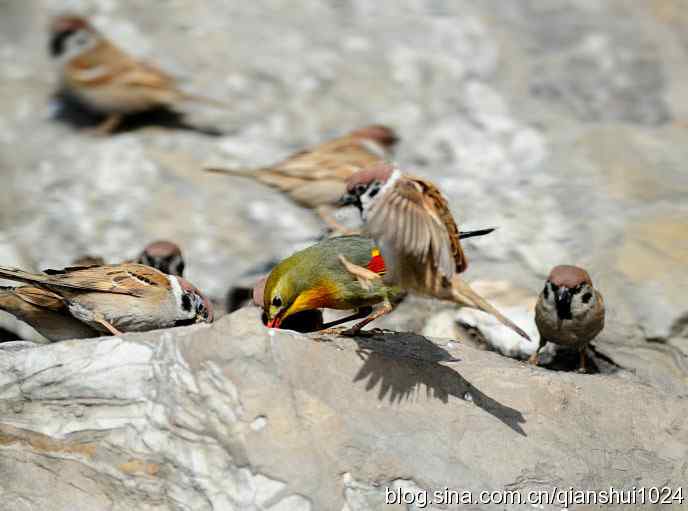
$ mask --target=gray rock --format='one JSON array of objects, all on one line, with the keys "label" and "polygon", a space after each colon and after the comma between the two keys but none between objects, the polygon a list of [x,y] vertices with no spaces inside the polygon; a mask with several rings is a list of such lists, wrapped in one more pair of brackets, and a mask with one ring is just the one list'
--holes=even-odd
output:
[{"label": "gray rock", "polygon": [[[688,453],[688,395],[652,386],[625,370],[612,375],[584,375],[548,371],[465,345],[403,333],[356,339],[319,337],[265,329],[258,321],[256,309],[243,309],[212,325],[89,340],[70,341],[29,349],[0,353],[0,487],[4,509],[89,510],[113,509],[382,510],[387,487],[427,491],[445,488],[530,490],[554,486],[579,488],[678,485],[685,483]],[[482,509],[500,509],[504,506],[478,506]]]}]

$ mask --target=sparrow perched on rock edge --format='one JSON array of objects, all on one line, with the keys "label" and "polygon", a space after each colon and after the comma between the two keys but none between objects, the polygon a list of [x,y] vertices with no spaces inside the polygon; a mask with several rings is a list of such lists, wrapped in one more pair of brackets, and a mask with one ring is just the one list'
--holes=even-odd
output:
[{"label": "sparrow perched on rock edge", "polygon": [[[312,246],[298,252],[280,262],[269,275],[262,291],[262,305],[267,317],[267,327],[280,328],[287,319],[298,312],[325,308],[341,310],[355,310],[355,314],[321,325],[324,330],[355,319],[367,318],[365,324],[380,316],[379,311],[373,311],[373,306],[381,304],[384,310],[391,309],[403,293],[399,289],[385,285],[379,279],[367,287],[361,285],[355,276],[347,270],[340,257],[344,256],[359,267],[378,275],[385,274],[385,264],[372,240],[357,235],[350,235],[326,239]],[[261,300],[261,290],[258,286],[253,300]]]},{"label": "sparrow perched on rock edge", "polygon": [[50,26],[50,38],[49,51],[60,67],[61,86],[63,90],[95,111],[106,115],[105,120],[95,129],[95,133],[104,134],[113,132],[120,124],[124,115],[142,112],[163,106],[168,107],[183,101],[198,101],[226,108],[222,102],[184,92],[177,87],[173,78],[152,65],[138,60],[114,45],[83,17],[72,15],[62,15],[54,18]]},{"label": "sparrow perched on rock edge", "polygon": [[386,262],[387,272],[383,279],[385,283],[424,295],[451,301],[460,305],[476,308],[494,316],[502,323],[526,339],[530,340],[527,334],[471,288],[459,275],[467,269],[468,262],[460,242],[462,236],[450,211],[446,200],[434,184],[427,180],[404,174],[391,164],[379,164],[358,172],[348,179],[347,192],[341,203],[355,205],[359,210],[365,225],[365,233],[373,238]]},{"label": "sparrow perched on rock edge", "polygon": [[253,178],[284,193],[302,207],[315,210],[328,227],[335,231],[348,233],[347,229],[339,224],[333,217],[333,212],[338,206],[339,200],[346,190],[346,180],[358,170],[384,161],[391,156],[392,149],[399,139],[393,129],[380,125],[371,125],[353,131],[346,135],[323,143],[310,149],[300,151],[280,162],[266,167],[250,169],[205,168],[206,171]]},{"label": "sparrow perched on rock edge", "polygon": [[578,349],[580,354],[579,372],[586,372],[586,347],[604,329],[605,307],[602,294],[594,288],[588,273],[580,267],[568,265],[559,265],[552,269],[537,302],[535,310],[535,320],[540,336],[539,347],[528,360],[536,366],[539,362],[539,351],[549,342]]},{"label": "sparrow perched on rock edge", "polygon": [[[0,266],[0,278],[24,282],[30,286],[21,286],[14,291],[14,297],[57,314],[69,313],[72,317],[96,331],[118,335],[124,332],[142,331],[213,321],[213,312],[211,303],[198,289],[181,277],[168,275],[147,266],[131,263],[117,265],[71,267],[60,270],[47,270],[43,273],[31,273],[19,269]],[[7,311],[18,316],[24,313],[17,307],[7,307]]]}]

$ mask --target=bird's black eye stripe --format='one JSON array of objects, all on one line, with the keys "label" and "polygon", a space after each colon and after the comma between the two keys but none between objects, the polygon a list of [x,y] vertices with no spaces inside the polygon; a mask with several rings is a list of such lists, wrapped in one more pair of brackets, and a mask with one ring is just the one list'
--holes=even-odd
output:
[{"label": "bird's black eye stripe", "polygon": [[281,307],[282,305],[282,301],[280,297],[279,296],[275,296],[272,301],[272,305],[276,307]]},{"label": "bird's black eye stripe", "polygon": [[592,297],[592,295],[589,291],[582,296],[582,302],[588,304]]},{"label": "bird's black eye stripe", "polygon": [[557,284],[551,283],[550,284],[553,292],[556,293],[557,291],[559,286],[555,285]]},{"label": "bird's black eye stripe", "polygon": [[50,51],[52,56],[59,56],[64,52],[66,40],[72,36],[77,30],[72,29],[70,30],[66,30],[55,34],[52,38],[50,42]]},{"label": "bird's black eye stripe", "polygon": [[177,263],[176,267],[176,271],[175,274],[181,276],[183,275],[185,267],[185,264],[183,260],[179,260]]},{"label": "bird's black eye stripe", "polygon": [[192,308],[192,304],[190,296],[188,294],[184,294],[182,297],[182,307],[184,311],[190,312]]},{"label": "bird's black eye stripe", "polygon": [[543,290],[543,294],[545,299],[549,299],[549,291],[548,286],[546,283]]}]

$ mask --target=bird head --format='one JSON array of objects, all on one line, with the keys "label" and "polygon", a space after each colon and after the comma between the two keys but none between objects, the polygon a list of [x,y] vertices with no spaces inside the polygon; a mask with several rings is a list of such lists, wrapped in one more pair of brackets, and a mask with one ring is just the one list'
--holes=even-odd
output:
[{"label": "bird head", "polygon": [[339,201],[339,206],[355,205],[363,214],[384,186],[389,182],[398,171],[393,165],[386,163],[381,163],[361,170],[350,176],[347,182],[346,194]]},{"label": "bird head", "polygon": [[351,136],[364,139],[371,140],[379,144],[386,149],[392,148],[399,140],[399,138],[395,132],[389,127],[382,125],[370,125],[351,132]]},{"label": "bird head", "polygon": [[163,240],[150,243],[144,249],[135,260],[136,263],[143,264],[157,269],[166,274],[173,275],[182,276],[185,268],[185,263],[180,249],[175,243]]},{"label": "bird head", "polygon": [[176,326],[205,322],[203,323],[210,323],[214,320],[213,306],[209,299],[197,288],[185,279],[178,276],[170,276],[169,279],[176,279],[180,286],[181,290],[181,294],[178,300],[181,314],[184,318],[176,322]]},{"label": "bird head", "polygon": [[95,46],[101,38],[99,32],[83,17],[72,15],[62,15],[54,18],[51,23],[50,28],[50,39],[49,50],[52,57],[59,59],[69,59]]},{"label": "bird head", "polygon": [[[290,268],[284,268],[284,261],[275,267],[266,280],[262,295],[264,312],[267,319],[267,326],[271,328],[279,328],[283,321],[299,310],[305,310],[307,307],[294,306],[303,288],[304,283],[292,278],[292,272]],[[254,294],[255,298],[260,298],[260,292]]]},{"label": "bird head", "polygon": [[263,306],[267,321],[267,326],[271,328],[279,328],[287,318],[301,311],[312,310],[328,307],[336,293],[336,286],[335,281],[339,275],[318,271],[317,265],[313,264],[314,250],[318,250],[317,245],[293,255],[279,263],[272,271],[268,277],[263,292]]},{"label": "bird head", "polygon": [[581,268],[569,265],[559,265],[552,269],[541,294],[545,307],[555,312],[560,323],[564,320],[571,320],[584,314],[595,305],[596,299],[591,279],[587,272]]}]

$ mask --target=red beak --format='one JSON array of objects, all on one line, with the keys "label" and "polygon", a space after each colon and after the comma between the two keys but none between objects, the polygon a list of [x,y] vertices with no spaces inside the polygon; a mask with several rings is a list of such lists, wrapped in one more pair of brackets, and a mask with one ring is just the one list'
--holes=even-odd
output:
[{"label": "red beak", "polygon": [[268,321],[267,326],[269,328],[279,328],[280,325],[282,321],[281,315],[277,315],[276,317]]}]

